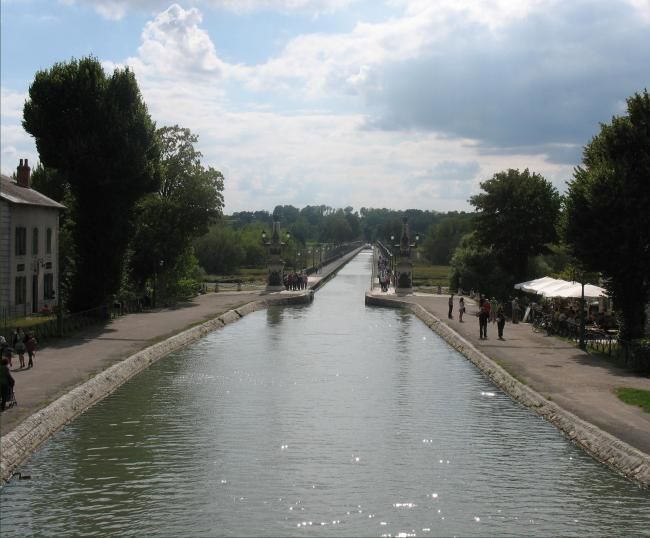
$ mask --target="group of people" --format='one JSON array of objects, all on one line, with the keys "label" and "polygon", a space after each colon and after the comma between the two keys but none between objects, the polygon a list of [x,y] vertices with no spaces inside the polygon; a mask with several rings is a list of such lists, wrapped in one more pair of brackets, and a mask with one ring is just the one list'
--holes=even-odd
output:
[{"label": "group of people", "polygon": [[[496,323],[498,332],[498,339],[504,340],[503,335],[506,319],[503,308],[495,298],[488,299],[481,295],[479,301],[479,310],[477,314],[479,322],[480,340],[487,339],[487,328],[489,322]],[[461,296],[458,301],[459,322],[463,323],[463,317],[466,311],[466,309],[464,297]],[[448,301],[448,318],[453,320],[454,294],[451,294]]]},{"label": "group of people", "polygon": [[378,259],[377,265],[378,273],[378,278],[380,286],[383,292],[387,292],[391,284],[393,275],[389,265],[388,261],[380,255]]},{"label": "group of people", "polygon": [[284,285],[287,290],[292,291],[296,291],[300,290],[307,289],[308,285],[308,276],[304,270],[300,272],[292,272],[284,274]]},{"label": "group of people", "polygon": [[[7,405],[12,399],[15,381],[11,373],[14,353],[18,356],[20,369],[30,369],[34,367],[34,362],[38,342],[35,336],[32,332],[25,333],[22,328],[16,328],[11,335],[10,342],[7,342],[4,336],[0,336],[0,382],[1,402],[0,407],[3,412]],[[25,353],[28,357],[28,362],[27,367],[25,364]]]},{"label": "group of people", "polygon": [[27,352],[28,358],[27,368],[33,368],[35,355],[38,342],[33,332],[25,333],[23,329],[19,327],[14,330],[11,336],[11,343],[7,342],[4,336],[0,336],[0,356],[7,359],[9,367],[13,366],[12,362],[14,353],[18,356],[21,370],[25,368],[25,355]]}]

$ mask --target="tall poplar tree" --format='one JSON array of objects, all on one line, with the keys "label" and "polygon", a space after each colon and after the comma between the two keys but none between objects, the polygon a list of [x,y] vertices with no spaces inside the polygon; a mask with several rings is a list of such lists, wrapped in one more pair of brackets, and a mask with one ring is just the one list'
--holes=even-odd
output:
[{"label": "tall poplar tree", "polygon": [[102,305],[119,289],[125,253],[132,230],[133,207],[143,195],[158,188],[157,164],[159,151],[155,135],[155,126],[149,115],[133,73],[128,69],[117,69],[108,76],[96,58],[88,57],[58,64],[36,73],[23,112],[23,126],[35,139],[41,162],[48,168],[55,169],[69,182],[70,190],[76,201],[74,239],[77,256],[77,262],[69,305],[70,309],[76,311]]}]

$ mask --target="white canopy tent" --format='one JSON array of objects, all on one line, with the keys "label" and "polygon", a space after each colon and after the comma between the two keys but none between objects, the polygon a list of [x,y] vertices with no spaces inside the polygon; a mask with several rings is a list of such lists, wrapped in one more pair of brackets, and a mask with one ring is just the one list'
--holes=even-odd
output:
[{"label": "white canopy tent", "polygon": [[547,285],[558,282],[558,280],[550,277],[542,277],[536,279],[520,283],[514,285],[514,288],[529,293],[538,293],[537,290]]},{"label": "white canopy tent", "polygon": [[[516,284],[514,288],[528,293],[532,293],[548,297],[579,298],[582,296],[582,284],[578,282],[551,278],[552,277],[544,277]],[[590,284],[584,284],[584,296],[590,298],[603,296],[607,294],[606,289]]]}]

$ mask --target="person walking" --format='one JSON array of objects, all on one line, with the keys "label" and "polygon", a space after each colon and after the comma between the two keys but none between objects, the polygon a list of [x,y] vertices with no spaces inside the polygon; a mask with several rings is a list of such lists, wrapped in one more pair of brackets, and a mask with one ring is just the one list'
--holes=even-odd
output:
[{"label": "person walking", "polygon": [[480,340],[487,339],[487,328],[489,317],[489,312],[485,304],[484,304],[479,313],[479,320]]},{"label": "person walking", "polygon": [[500,340],[504,340],[503,336],[504,326],[505,328],[506,319],[502,308],[499,307],[496,316],[496,320],[498,332],[498,339]]},{"label": "person walking", "polygon": [[34,360],[37,343],[37,340],[32,332],[27,333],[27,340],[25,345],[28,355],[28,368],[34,367],[33,358]]},{"label": "person walking", "polygon": [[18,328],[13,332],[12,342],[12,346],[18,355],[20,363],[20,368],[25,368],[25,363],[24,356],[26,348],[25,345],[26,336],[22,328]]},{"label": "person walking", "polygon": [[463,322],[463,316],[465,312],[465,307],[464,298],[460,296],[458,308],[459,316],[459,322]]},{"label": "person walking", "polygon": [[449,298],[448,303],[448,317],[449,319],[453,319],[453,314],[452,316],[453,308],[453,300],[454,294],[452,293]]},{"label": "person walking", "polygon": [[4,411],[7,403],[11,400],[13,389],[15,382],[11,374],[9,367],[9,362],[6,357],[2,357],[0,364],[0,394],[1,398],[0,405],[0,410]]}]

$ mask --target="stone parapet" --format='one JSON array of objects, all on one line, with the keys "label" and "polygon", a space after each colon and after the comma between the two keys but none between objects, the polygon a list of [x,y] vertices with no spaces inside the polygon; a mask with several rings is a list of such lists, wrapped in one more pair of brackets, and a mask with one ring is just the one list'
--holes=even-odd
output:
[{"label": "stone parapet", "polygon": [[483,373],[512,398],[524,405],[553,424],[570,439],[598,461],[605,464],[620,474],[646,488],[650,487],[650,456],[562,408],[554,402],[548,400],[536,391],[520,382],[455,331],[420,305],[394,298],[387,298],[366,293],[365,301],[367,305],[403,308],[408,308],[432,330],[479,368]]}]

